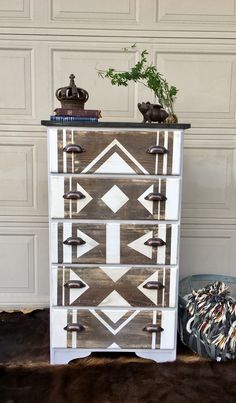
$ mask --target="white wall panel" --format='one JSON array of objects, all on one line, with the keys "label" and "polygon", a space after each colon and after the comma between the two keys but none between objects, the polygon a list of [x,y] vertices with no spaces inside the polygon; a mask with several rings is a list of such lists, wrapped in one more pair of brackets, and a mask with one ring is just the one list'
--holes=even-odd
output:
[{"label": "white wall panel", "polygon": [[27,306],[29,305],[38,306],[47,304],[48,296],[48,231],[47,227],[37,227],[36,225],[22,226],[13,224],[5,227],[0,227],[0,302],[1,306],[16,306],[20,305]]},{"label": "white wall panel", "polygon": [[12,48],[10,49],[0,49],[0,63],[1,67],[0,84],[1,91],[0,96],[0,115],[32,115],[32,77],[31,73],[32,69],[31,65],[32,63],[31,49],[20,49]]},{"label": "white wall panel", "polygon": [[180,23],[192,21],[196,22],[203,21],[210,23],[211,22],[215,22],[219,23],[227,21],[235,22],[235,0],[226,0],[223,2],[220,0],[197,0],[199,1],[191,0],[156,0],[157,4],[157,19],[160,21],[170,21]]},{"label": "white wall panel", "polygon": [[0,3],[0,19],[6,19],[10,20],[12,19],[16,20],[23,19],[30,19],[30,12],[31,0],[1,0]]},{"label": "white wall panel", "polygon": [[122,24],[122,21],[133,21],[137,22],[136,11],[136,0],[105,0],[101,1],[93,0],[88,0],[85,2],[73,0],[51,0],[51,18],[54,20],[81,21],[86,20],[91,22],[91,20],[100,21],[102,22],[105,21]]},{"label": "white wall panel", "polygon": [[[26,219],[30,216],[32,221],[33,216],[39,216],[40,218],[47,217],[47,153],[46,155],[47,146],[46,139],[40,138],[8,137],[6,132],[2,132],[0,142],[0,180],[1,184],[0,201],[0,212],[1,220],[14,219],[22,218]],[[16,131],[15,136],[18,135]]]},{"label": "white wall panel", "polygon": [[[192,129],[186,133],[185,142],[182,220],[184,224],[182,233],[181,276],[193,273],[217,273],[234,274],[236,217],[236,130],[236,47],[235,0],[120,0],[89,0],[85,2],[80,0],[0,0],[0,216],[2,224],[0,231],[0,306],[39,306],[48,304],[48,287],[47,194],[46,129],[40,126],[40,120],[48,117],[59,104],[55,98],[56,88],[69,84],[69,74],[75,73],[77,84],[89,91],[90,97],[85,107],[102,110],[103,120],[122,121],[141,121],[142,117],[136,106],[139,101],[153,101],[153,96],[143,85],[130,83],[126,88],[112,86],[109,81],[98,77],[97,70],[111,67],[121,70],[129,69],[138,59],[137,50],[148,49],[148,63],[154,61],[170,82],[176,85],[179,90],[175,108],[181,122],[192,123]],[[135,43],[137,47],[128,52],[122,51]]]},{"label": "white wall panel", "polygon": [[205,228],[189,226],[183,226],[181,236],[180,268],[180,277],[182,278],[194,274],[223,274],[235,276],[235,272],[236,250],[235,246],[236,242],[236,229],[227,229],[219,227],[213,228],[214,227]]},{"label": "white wall panel", "polygon": [[169,82],[174,83],[179,90],[175,106],[176,113],[180,116],[181,120],[189,120],[197,125],[222,124],[230,125],[235,123],[235,100],[236,68],[235,70],[236,55],[228,54],[224,54],[225,48],[219,47],[217,55],[213,48],[203,47],[192,48],[186,47],[184,52],[182,45],[178,52],[178,47],[173,48],[170,52],[160,49],[156,51],[156,62],[161,71],[165,73],[168,78]]},{"label": "white wall panel", "polygon": [[19,125],[26,124],[39,124],[41,119],[44,114],[49,114],[49,86],[45,84],[49,81],[49,66],[48,48],[47,44],[42,45],[37,41],[20,40],[18,37],[12,40],[2,40],[0,46],[0,113],[0,124],[15,124]]},{"label": "white wall panel", "polygon": [[230,224],[236,223],[236,179],[235,175],[236,169],[236,138],[233,136],[226,136],[222,130],[222,136],[218,135],[212,136],[191,136],[191,140],[186,135],[184,155],[183,201],[183,206],[182,217],[191,220],[196,219],[204,222],[217,223],[223,219],[228,220]]},{"label": "white wall panel", "polygon": [[52,102],[55,108],[61,106],[55,97],[55,92],[58,87],[69,85],[69,75],[73,72],[76,77],[76,84],[87,90],[90,94],[90,98],[86,104],[86,108],[101,109],[103,118],[114,118],[130,120],[134,120],[137,113],[135,87],[133,83],[126,87],[113,87],[109,81],[98,77],[98,70],[107,68],[108,66],[120,70],[127,70],[135,63],[136,57],[136,52],[127,53],[120,49],[114,50],[111,45],[104,48],[104,44],[88,44],[87,49],[72,49],[69,47],[66,49],[51,49],[53,79]]}]

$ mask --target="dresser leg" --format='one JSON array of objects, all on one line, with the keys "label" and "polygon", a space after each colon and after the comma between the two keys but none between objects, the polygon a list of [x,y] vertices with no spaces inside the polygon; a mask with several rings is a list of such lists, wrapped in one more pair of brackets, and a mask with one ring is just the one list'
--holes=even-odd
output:
[{"label": "dresser leg", "polygon": [[143,358],[152,360],[158,363],[175,361],[176,359],[176,352],[175,350],[163,352],[165,351],[161,350],[163,351],[135,351],[135,354],[140,357]]},{"label": "dresser leg", "polygon": [[66,364],[70,362],[72,360],[86,357],[90,355],[91,353],[91,351],[77,351],[65,349],[52,349],[51,354],[51,364],[57,365],[58,364]]}]

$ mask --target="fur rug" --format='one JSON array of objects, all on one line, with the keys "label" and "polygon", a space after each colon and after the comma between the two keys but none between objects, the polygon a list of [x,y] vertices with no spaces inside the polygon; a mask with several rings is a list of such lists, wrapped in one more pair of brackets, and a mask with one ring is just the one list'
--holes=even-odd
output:
[{"label": "fur rug", "polygon": [[75,361],[69,365],[51,366],[47,363],[48,359],[48,311],[35,311],[26,315],[21,313],[0,313],[0,403],[58,403],[199,403],[234,403],[236,399],[236,362],[217,363],[198,358],[190,352],[181,348],[181,352],[176,362],[161,364],[139,358],[132,354],[95,354],[89,357]]}]

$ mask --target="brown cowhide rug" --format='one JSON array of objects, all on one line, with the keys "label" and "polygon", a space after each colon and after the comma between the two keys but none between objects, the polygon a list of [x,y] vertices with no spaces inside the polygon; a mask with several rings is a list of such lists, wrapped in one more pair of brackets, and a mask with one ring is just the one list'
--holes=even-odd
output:
[{"label": "brown cowhide rug", "polygon": [[75,361],[68,365],[52,366],[48,364],[49,350],[48,310],[38,310],[27,314],[19,312],[10,313],[0,312],[0,403],[127,403],[229,403],[236,403],[236,362],[216,363],[198,357],[180,345],[177,362],[160,364],[139,358],[132,354],[95,354],[89,357]]}]

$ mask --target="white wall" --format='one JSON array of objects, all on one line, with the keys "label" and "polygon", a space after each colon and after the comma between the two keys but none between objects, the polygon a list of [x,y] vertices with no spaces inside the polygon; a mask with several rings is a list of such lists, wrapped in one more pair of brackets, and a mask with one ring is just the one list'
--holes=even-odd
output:
[{"label": "white wall", "polygon": [[[96,69],[111,67],[126,69],[138,59],[137,50],[148,49],[149,57],[179,90],[176,109],[180,122],[191,123],[193,128],[186,133],[181,265],[181,275],[204,272],[235,274],[236,216],[235,165],[236,139],[235,125],[236,57],[236,31],[235,0],[86,0],[0,0],[0,215],[0,306],[44,306],[48,304],[48,273],[47,194],[46,129],[40,126],[40,119],[47,119],[58,104],[54,95],[57,88],[68,83],[68,76],[72,71],[76,76],[76,83],[89,91],[91,97],[85,107],[102,109],[103,120],[122,121],[141,121],[136,105],[138,101],[151,100],[149,92],[140,86],[131,85],[126,88],[112,87],[108,81],[98,78]],[[127,53],[121,49],[137,43],[137,48]]]}]

